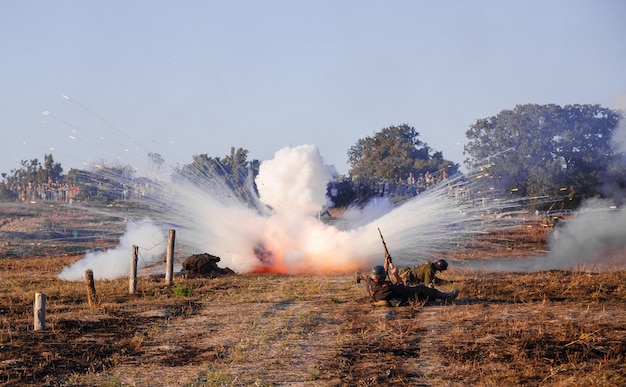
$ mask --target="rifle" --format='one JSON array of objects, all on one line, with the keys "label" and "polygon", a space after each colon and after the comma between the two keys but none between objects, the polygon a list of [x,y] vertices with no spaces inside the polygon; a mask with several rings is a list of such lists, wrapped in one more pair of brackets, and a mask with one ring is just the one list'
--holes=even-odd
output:
[{"label": "rifle", "polygon": [[380,230],[380,228],[378,228],[378,229],[381,239],[385,252],[385,259],[388,260],[390,270],[391,269],[393,269],[394,265],[393,265],[391,256],[388,251],[385,241],[382,234]]}]

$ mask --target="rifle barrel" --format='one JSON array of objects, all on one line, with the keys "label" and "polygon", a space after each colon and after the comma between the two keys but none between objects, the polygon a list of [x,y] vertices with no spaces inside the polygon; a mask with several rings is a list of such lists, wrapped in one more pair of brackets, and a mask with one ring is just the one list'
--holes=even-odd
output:
[{"label": "rifle barrel", "polygon": [[392,261],[391,255],[390,255],[385,241],[381,231],[379,227],[378,229],[385,252],[386,256],[386,259],[388,259],[389,265],[392,269],[394,267]]}]

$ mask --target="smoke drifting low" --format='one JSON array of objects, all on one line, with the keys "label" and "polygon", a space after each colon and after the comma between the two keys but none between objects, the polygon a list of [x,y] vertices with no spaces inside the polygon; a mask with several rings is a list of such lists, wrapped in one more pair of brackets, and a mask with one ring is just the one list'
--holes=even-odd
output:
[{"label": "smoke drifting low", "polygon": [[101,251],[88,252],[83,259],[64,269],[59,275],[59,279],[72,281],[84,279],[85,271],[90,268],[93,272],[95,279],[114,279],[129,275],[132,248],[133,244],[139,247],[139,257],[137,265],[138,269],[159,260],[165,252],[166,246],[166,237],[162,229],[148,219],[141,221],[133,221],[128,223],[126,232],[122,237],[118,246],[105,252]]},{"label": "smoke drifting low", "polygon": [[551,252],[548,256],[546,261],[550,267],[565,269],[577,268],[598,271],[626,270],[626,211],[615,208],[609,201],[599,200],[591,200],[585,203],[585,207],[579,210],[575,218],[555,230],[550,241],[550,248]]}]

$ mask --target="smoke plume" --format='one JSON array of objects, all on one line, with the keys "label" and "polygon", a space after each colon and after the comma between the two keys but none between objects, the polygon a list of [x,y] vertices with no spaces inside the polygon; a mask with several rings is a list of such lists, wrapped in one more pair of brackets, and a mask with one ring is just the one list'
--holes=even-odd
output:
[{"label": "smoke plume", "polygon": [[132,245],[139,246],[139,257],[137,265],[138,269],[147,265],[158,261],[163,256],[166,246],[164,231],[150,220],[129,222],[125,233],[120,239],[119,244],[116,248],[105,251],[96,251],[88,252],[84,258],[63,269],[59,276],[60,279],[72,281],[84,279],[85,271],[91,268],[95,279],[114,279],[129,275],[130,268]]},{"label": "smoke plume", "polygon": [[615,208],[609,201],[595,199],[586,202],[584,208],[580,209],[572,220],[567,221],[555,230],[550,240],[550,253],[545,261],[546,265],[551,268],[568,269],[576,268],[585,270],[602,271],[622,270],[626,268],[626,211]]}]

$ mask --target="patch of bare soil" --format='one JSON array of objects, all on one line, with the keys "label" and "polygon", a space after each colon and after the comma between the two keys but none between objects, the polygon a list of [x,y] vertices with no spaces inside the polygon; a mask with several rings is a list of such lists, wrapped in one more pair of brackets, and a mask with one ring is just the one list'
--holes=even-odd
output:
[{"label": "patch of bare soil", "polygon": [[122,215],[128,210],[111,206],[100,208],[94,206],[84,207],[79,205],[53,201],[43,201],[35,203],[0,203],[0,257],[55,256],[79,254],[94,249],[106,249],[114,246],[118,241],[125,228],[126,217]]},{"label": "patch of bare soil", "polygon": [[463,260],[490,259],[495,259],[505,257],[515,257],[526,258],[541,255],[547,253],[548,236],[555,229],[552,227],[547,227],[539,217],[522,221],[513,226],[494,229],[488,229],[471,241],[459,246],[455,251],[446,252],[442,257],[454,258]]}]

